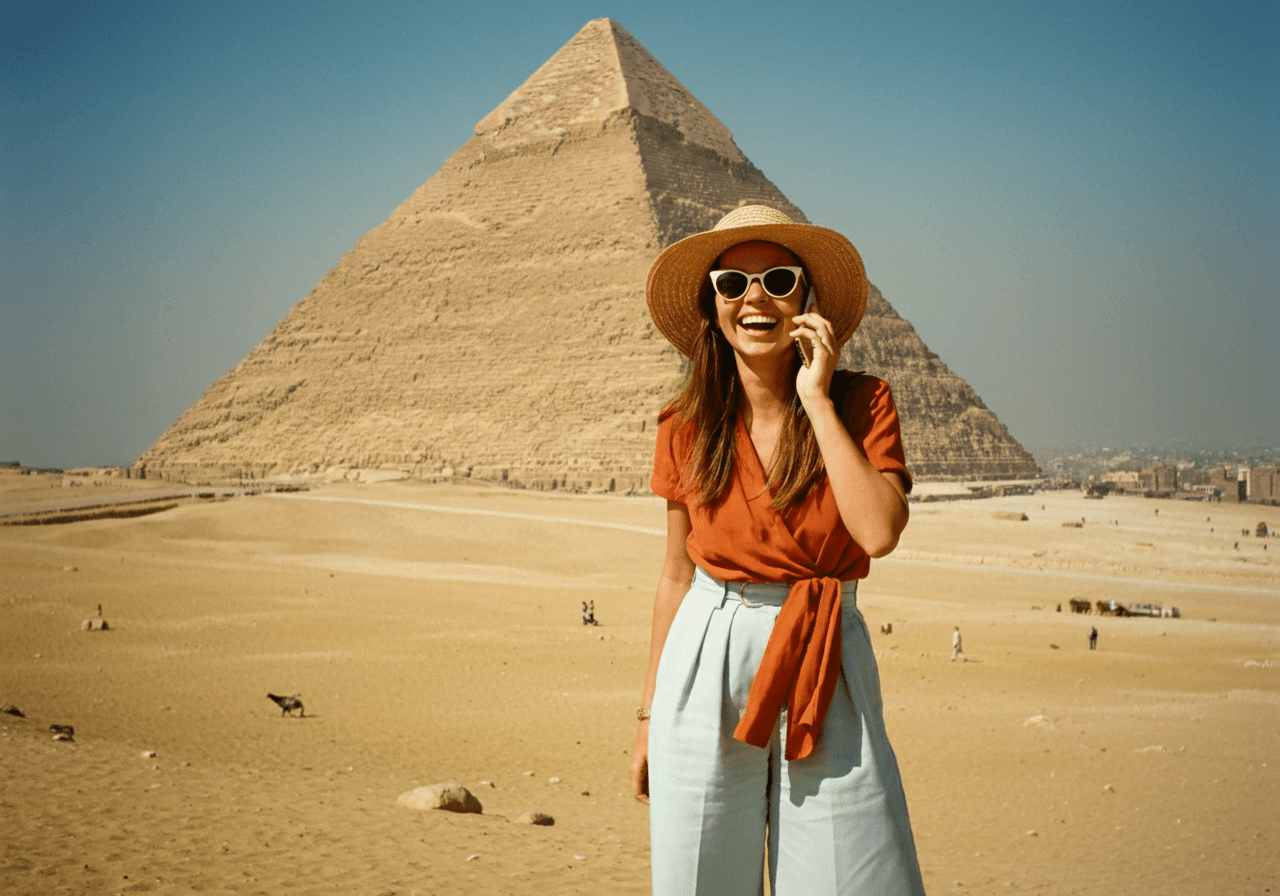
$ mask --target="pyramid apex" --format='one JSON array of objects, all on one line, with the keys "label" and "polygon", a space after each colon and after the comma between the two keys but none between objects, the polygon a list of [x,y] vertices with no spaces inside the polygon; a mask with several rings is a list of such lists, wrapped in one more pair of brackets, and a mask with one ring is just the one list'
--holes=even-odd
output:
[{"label": "pyramid apex", "polygon": [[712,150],[734,162],[746,161],[727,128],[631,35],[615,21],[606,17],[592,20],[475,127],[476,135],[509,144],[561,136],[571,127],[593,121],[602,121],[627,107],[677,128],[685,140]]}]

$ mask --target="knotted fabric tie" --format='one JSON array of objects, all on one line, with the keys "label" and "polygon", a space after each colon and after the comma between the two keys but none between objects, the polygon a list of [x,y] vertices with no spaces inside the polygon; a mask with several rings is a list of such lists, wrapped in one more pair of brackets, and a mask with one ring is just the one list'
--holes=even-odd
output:
[{"label": "knotted fabric tie", "polygon": [[785,745],[785,757],[789,761],[806,758],[816,746],[824,719],[839,679],[841,664],[841,619],[842,599],[841,582],[833,577],[803,579],[793,584],[777,618],[749,693],[747,707],[734,732],[736,739],[762,748],[766,747],[784,701],[789,708]]}]

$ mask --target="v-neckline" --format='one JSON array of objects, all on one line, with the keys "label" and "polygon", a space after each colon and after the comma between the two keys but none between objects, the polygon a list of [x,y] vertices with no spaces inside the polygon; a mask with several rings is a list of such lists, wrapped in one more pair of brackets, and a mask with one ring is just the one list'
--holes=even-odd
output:
[{"label": "v-neckline", "polygon": [[[739,415],[738,421],[739,439],[749,450],[749,459],[755,463],[751,470],[755,495],[748,494],[749,500],[762,496],[770,496],[768,485],[768,476],[752,437],[744,416]],[[743,486],[747,484],[744,478]],[[740,450],[740,457],[744,452]]]}]

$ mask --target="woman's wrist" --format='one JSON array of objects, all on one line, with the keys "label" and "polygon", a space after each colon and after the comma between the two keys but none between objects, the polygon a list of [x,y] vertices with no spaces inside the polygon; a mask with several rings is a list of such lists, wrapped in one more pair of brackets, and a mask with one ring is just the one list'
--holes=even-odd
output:
[{"label": "woman's wrist", "polygon": [[802,406],[805,412],[816,425],[818,416],[828,413],[835,414],[834,403],[827,392],[819,392],[808,396],[798,393]]}]

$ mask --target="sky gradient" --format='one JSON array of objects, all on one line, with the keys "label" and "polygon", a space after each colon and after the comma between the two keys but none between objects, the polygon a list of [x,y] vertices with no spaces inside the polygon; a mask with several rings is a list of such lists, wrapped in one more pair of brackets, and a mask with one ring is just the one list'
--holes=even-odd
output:
[{"label": "sky gradient", "polygon": [[813,221],[849,235],[886,298],[1027,447],[1182,443],[1207,449],[1280,444],[1280,20],[1274,2],[981,4],[845,2],[779,13],[776,5],[748,3],[549,4],[293,3],[58,3],[4,9],[0,36],[0,460],[61,467],[128,464],[273,328],[364,233],[377,226],[471,136],[477,123],[593,17],[614,17],[728,127],[742,151]]}]

